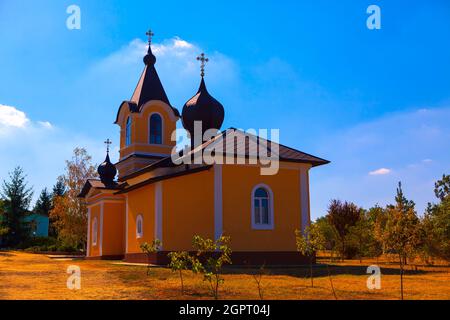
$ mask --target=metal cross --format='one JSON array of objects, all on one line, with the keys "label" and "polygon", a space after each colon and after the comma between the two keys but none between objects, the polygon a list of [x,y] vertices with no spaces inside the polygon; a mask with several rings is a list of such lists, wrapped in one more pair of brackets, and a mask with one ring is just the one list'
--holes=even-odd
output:
[{"label": "metal cross", "polygon": [[205,57],[205,55],[206,54],[202,53],[197,58],[198,61],[201,61],[201,76],[204,77],[205,73],[204,74],[205,68],[205,66],[208,61],[209,63],[209,59]]},{"label": "metal cross", "polygon": [[109,153],[110,146],[112,143],[112,141],[108,138],[104,143],[106,144],[107,148],[107,153]]},{"label": "metal cross", "polygon": [[149,29],[146,33],[146,34],[148,37],[148,42],[150,45],[152,41],[152,37],[156,34],[153,33],[151,29]]}]

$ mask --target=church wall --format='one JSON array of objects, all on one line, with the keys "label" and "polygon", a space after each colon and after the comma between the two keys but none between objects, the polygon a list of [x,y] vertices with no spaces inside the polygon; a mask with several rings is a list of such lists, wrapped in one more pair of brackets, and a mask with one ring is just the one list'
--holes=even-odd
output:
[{"label": "church wall", "polygon": [[[301,228],[300,178],[300,169],[280,169],[277,175],[271,176],[261,176],[259,167],[253,166],[224,165],[222,182],[223,190],[223,233],[231,237],[233,251],[296,251],[295,230]],[[252,213],[252,192],[254,187],[259,184],[264,184],[270,187],[273,193],[274,201],[274,230],[256,230],[252,229],[251,217]]]},{"label": "church wall", "polygon": [[198,235],[208,238],[214,239],[214,170],[208,170],[163,181],[162,185],[163,203],[162,209],[163,215],[162,221],[163,225],[162,237],[164,251],[187,250],[192,250],[192,239],[194,235]]},{"label": "church wall", "polygon": [[[155,185],[148,185],[128,193],[128,201],[127,199],[128,207],[128,233],[127,231],[128,244],[127,253],[141,253],[140,245],[145,242],[150,243],[154,240],[155,224],[154,210],[155,206]],[[143,216],[143,237],[138,240],[136,233],[136,220],[139,214]]]},{"label": "church wall", "polygon": [[124,231],[125,233],[125,206],[124,202],[104,202],[103,231],[103,243],[102,256],[116,256],[124,254],[125,238]]}]

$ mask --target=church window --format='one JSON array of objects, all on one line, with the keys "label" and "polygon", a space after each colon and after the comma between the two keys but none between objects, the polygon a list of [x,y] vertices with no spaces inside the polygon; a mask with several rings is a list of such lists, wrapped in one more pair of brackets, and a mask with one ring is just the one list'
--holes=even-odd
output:
[{"label": "church window", "polygon": [[160,115],[155,113],[151,115],[149,122],[149,135],[150,135],[149,139],[150,144],[162,144],[162,119]]},{"label": "church window", "polygon": [[92,245],[97,245],[98,232],[97,219],[98,218],[94,218],[93,220],[92,229]]},{"label": "church window", "polygon": [[139,239],[143,237],[143,219],[142,215],[138,215],[136,219],[136,237]]},{"label": "church window", "polygon": [[132,145],[131,144],[131,126],[132,122],[131,121],[131,117],[128,117],[127,119],[125,131],[125,137],[126,141],[125,142],[126,146]]},{"label": "church window", "polygon": [[252,196],[252,225],[253,229],[273,229],[273,196],[272,192],[269,187],[264,185],[260,185],[254,188]]}]

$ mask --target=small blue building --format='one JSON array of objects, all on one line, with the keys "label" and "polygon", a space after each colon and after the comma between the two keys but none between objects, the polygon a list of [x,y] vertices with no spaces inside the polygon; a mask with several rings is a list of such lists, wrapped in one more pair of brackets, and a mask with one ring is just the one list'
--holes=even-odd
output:
[{"label": "small blue building", "polygon": [[23,219],[27,222],[30,223],[31,227],[30,235],[34,237],[48,237],[49,223],[49,219],[47,216],[43,215],[36,214],[32,214]]}]

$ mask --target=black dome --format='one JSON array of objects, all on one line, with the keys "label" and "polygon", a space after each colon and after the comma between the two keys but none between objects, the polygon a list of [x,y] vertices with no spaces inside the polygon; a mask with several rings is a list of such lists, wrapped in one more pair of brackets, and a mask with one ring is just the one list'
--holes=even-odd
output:
[{"label": "black dome", "polygon": [[112,185],[115,184],[114,179],[117,173],[117,169],[116,168],[111,162],[109,157],[109,153],[108,153],[104,162],[99,166],[97,171],[100,177],[101,182],[106,186]]},{"label": "black dome", "polygon": [[197,94],[188,101],[185,104],[182,111],[182,120],[183,126],[191,135],[191,141],[193,141],[194,127],[194,121],[202,121],[202,136],[208,129],[220,129],[224,120],[224,108],[220,102],[219,102],[208,93],[203,76]]}]

